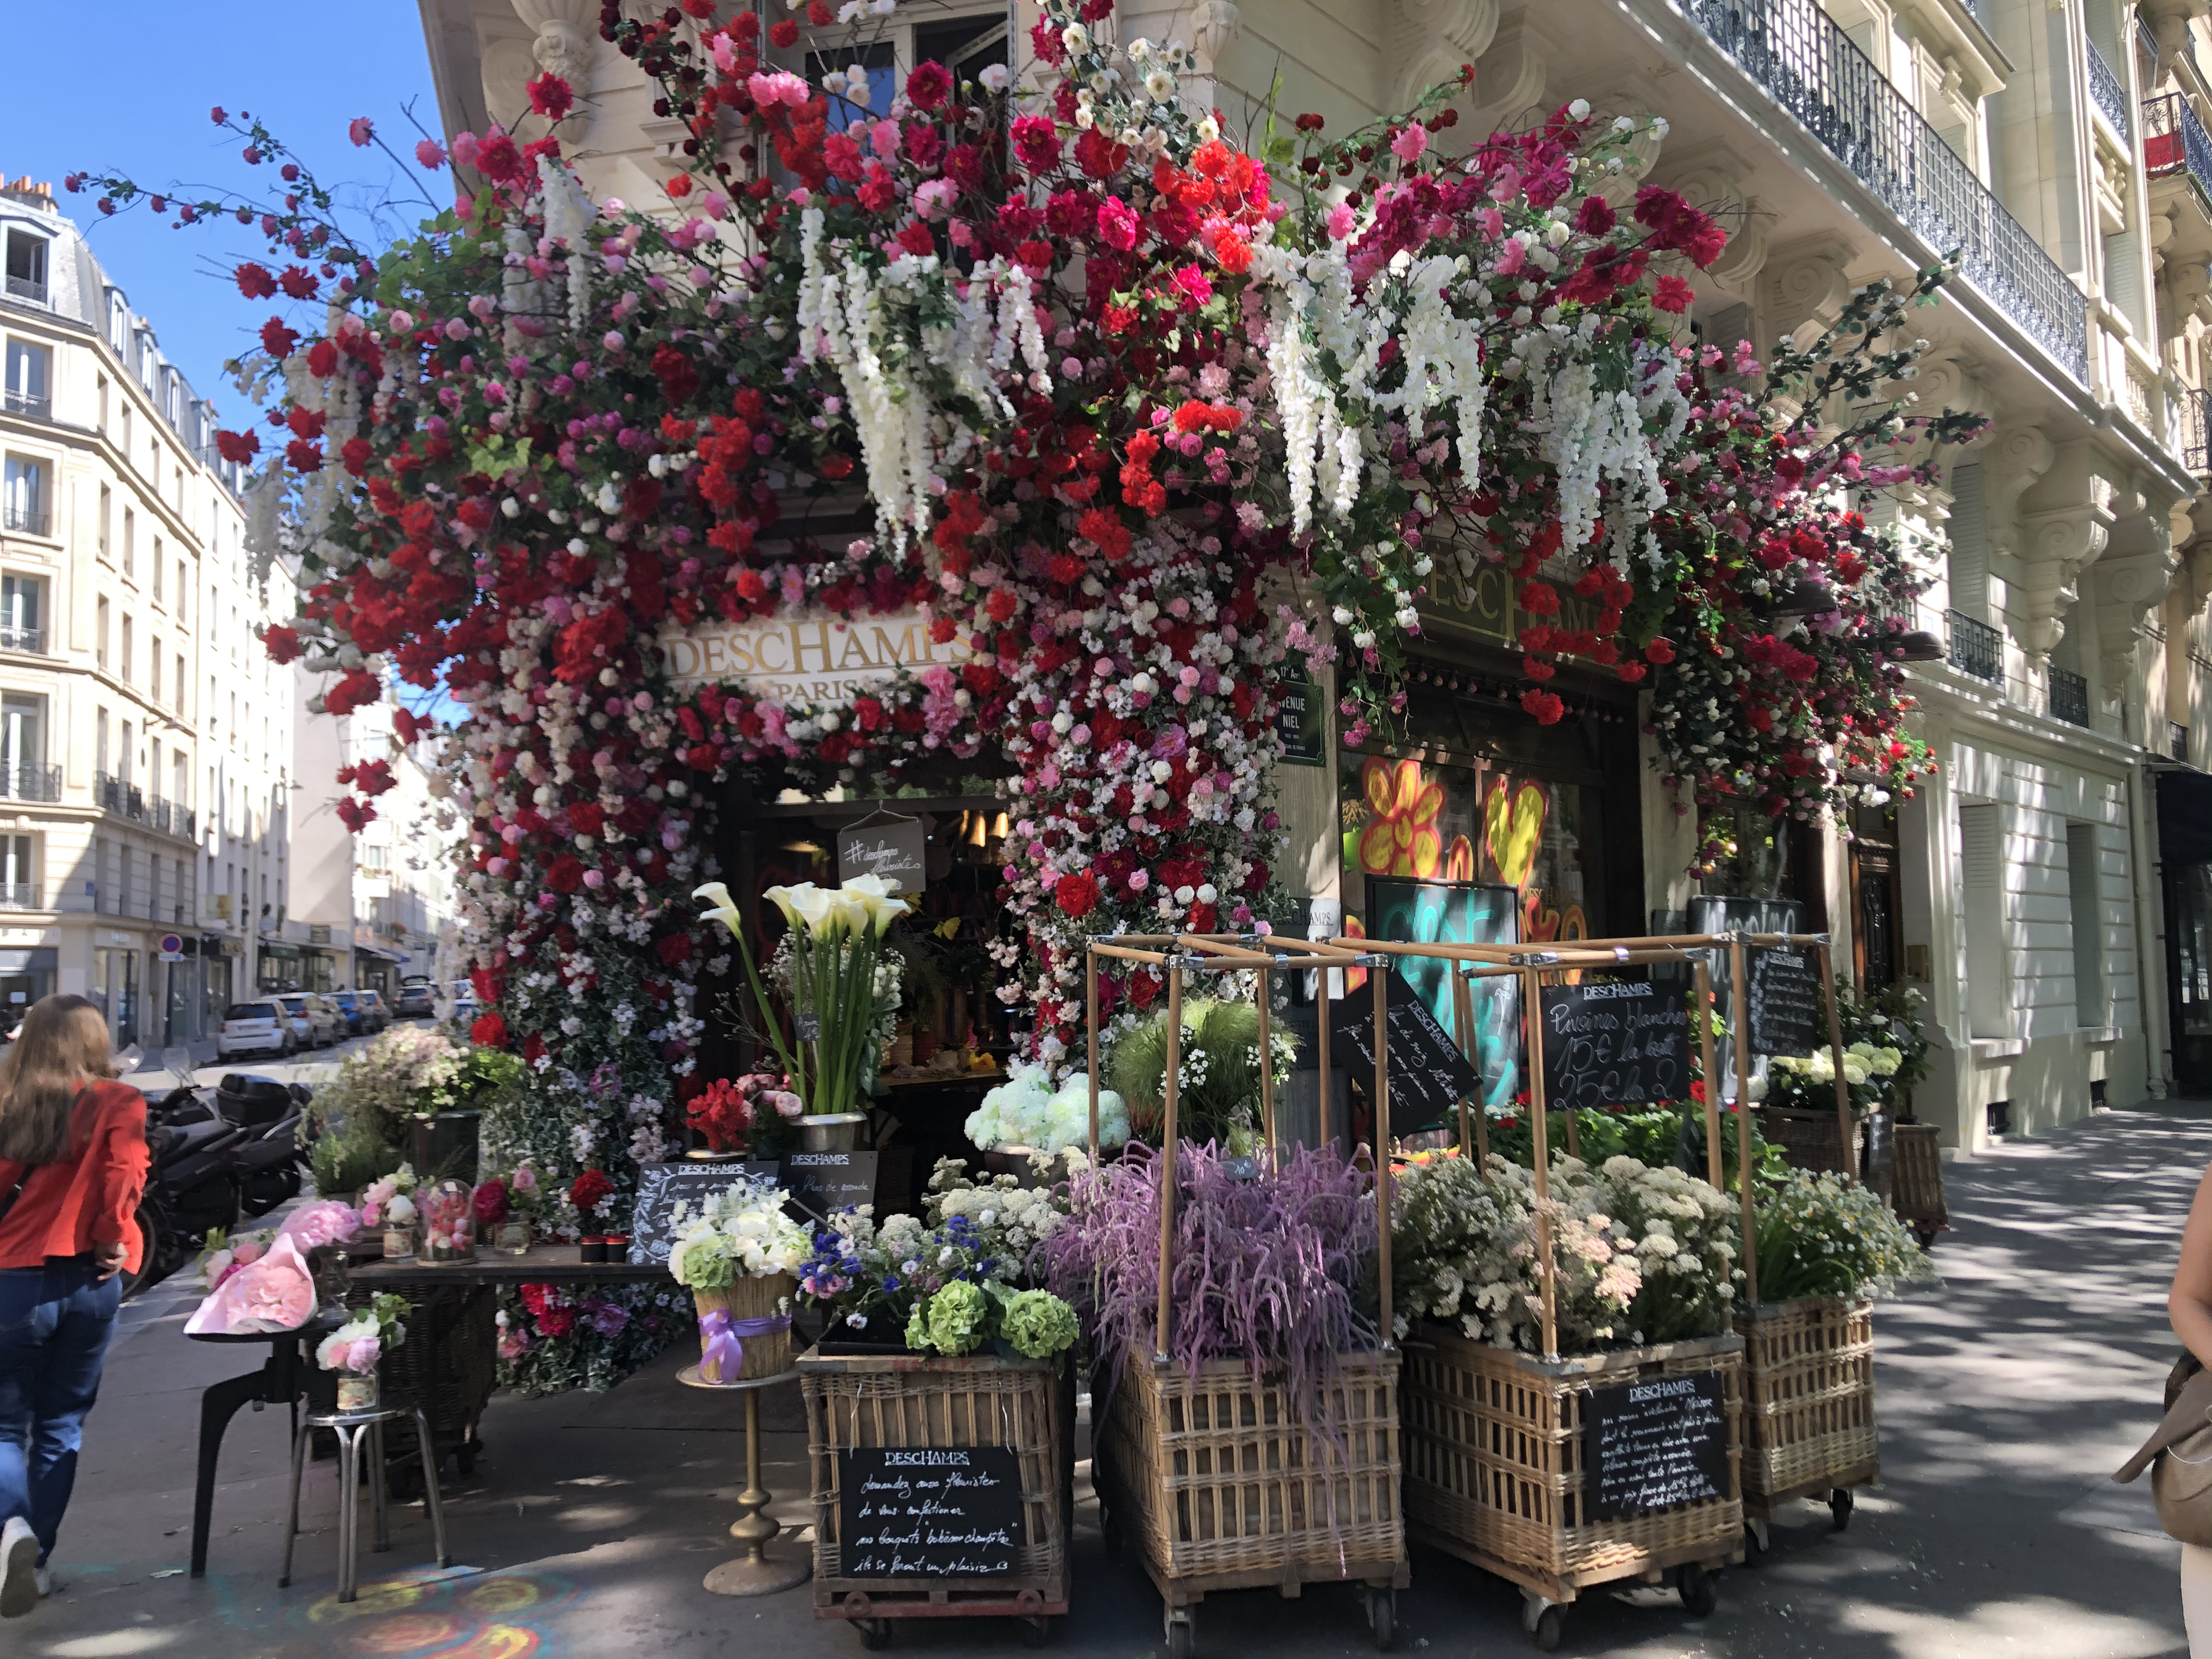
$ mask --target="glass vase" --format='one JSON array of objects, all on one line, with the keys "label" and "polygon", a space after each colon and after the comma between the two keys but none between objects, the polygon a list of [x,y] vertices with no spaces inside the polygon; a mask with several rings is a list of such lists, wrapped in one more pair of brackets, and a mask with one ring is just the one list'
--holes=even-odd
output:
[{"label": "glass vase", "polygon": [[380,1406],[380,1375],[374,1371],[359,1372],[348,1370],[337,1374],[337,1406],[341,1412],[357,1413],[374,1411]]},{"label": "glass vase", "polygon": [[524,1220],[510,1219],[500,1224],[495,1234],[494,1245],[498,1253],[512,1255],[522,1255],[527,1254],[532,1243],[532,1231],[530,1223]]}]

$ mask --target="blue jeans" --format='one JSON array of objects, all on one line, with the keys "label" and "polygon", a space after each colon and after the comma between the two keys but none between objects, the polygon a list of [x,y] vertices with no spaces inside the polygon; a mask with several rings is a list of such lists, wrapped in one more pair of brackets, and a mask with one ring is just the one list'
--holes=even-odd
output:
[{"label": "blue jeans", "polygon": [[51,1258],[43,1267],[0,1270],[0,1523],[19,1516],[27,1519],[40,1540],[41,1565],[51,1553],[74,1485],[83,1421],[96,1400],[105,1354],[115,1326],[122,1293],[121,1274],[100,1281],[96,1267],[83,1258]]}]

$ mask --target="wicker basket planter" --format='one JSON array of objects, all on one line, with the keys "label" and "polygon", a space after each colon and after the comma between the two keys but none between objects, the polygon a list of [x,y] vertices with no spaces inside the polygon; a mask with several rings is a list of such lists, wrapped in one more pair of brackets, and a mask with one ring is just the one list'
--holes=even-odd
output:
[{"label": "wicker basket planter", "polygon": [[[701,1322],[702,1378],[712,1385],[779,1376],[792,1367],[792,1351],[788,1304],[797,1288],[793,1275],[781,1273],[760,1277],[737,1276],[728,1286],[717,1290],[695,1288],[692,1292],[696,1314]],[[714,1314],[725,1315],[738,1328],[741,1361],[731,1375],[723,1375],[723,1364],[717,1359],[706,1322]],[[763,1323],[781,1328],[759,1330]],[[755,1328],[752,1334],[744,1334],[748,1326]]]},{"label": "wicker basket planter", "polygon": [[[1730,1336],[1548,1361],[1468,1339],[1452,1328],[1430,1324],[1418,1327],[1406,1343],[1405,1423],[1406,1511],[1411,1534],[1522,1588],[1526,1628],[1547,1650],[1561,1637],[1560,1607],[1591,1587],[1630,1577],[1660,1583],[1671,1572],[1687,1607],[1703,1612],[1711,1607],[1711,1571],[1743,1558],[1743,1509],[1736,1480],[1741,1454],[1742,1338]],[[1584,1497],[1584,1402],[1593,1389],[1709,1372],[1721,1375],[1726,1401],[1730,1483],[1725,1497],[1642,1514],[1602,1518],[1589,1515]]]},{"label": "wicker basket planter", "polygon": [[1895,1146],[1893,1206],[1898,1218],[1915,1231],[1923,1249],[1932,1247],[1937,1232],[1949,1229],[1942,1170],[1938,1130],[1930,1124],[1899,1123],[1894,1128]]},{"label": "wicker basket planter", "polygon": [[1863,1299],[1808,1298],[1738,1310],[1735,1325],[1744,1340],[1747,1401],[1742,1467],[1743,1504],[1757,1548],[1766,1547],[1765,1528],[1781,1505],[1799,1497],[1829,1502],[1838,1530],[1847,1524],[1852,1504],[1851,1488],[1879,1480],[1879,1450],[1874,1406],[1874,1346],[1870,1303]]},{"label": "wicker basket planter", "polygon": [[1358,1582],[1369,1587],[1368,1612],[1379,1646],[1389,1644],[1395,1591],[1409,1583],[1401,1506],[1397,1353],[1342,1356],[1324,1412],[1295,1412],[1286,1387],[1231,1361],[1205,1364],[1194,1376],[1172,1364],[1133,1370],[1115,1389],[1109,1411],[1094,1434],[1093,1471],[1109,1554],[1132,1539],[1165,1605],[1169,1654],[1185,1656],[1195,1650],[1194,1606],[1210,1592],[1267,1586],[1294,1596],[1308,1583]]},{"label": "wicker basket planter", "polygon": [[[854,1620],[867,1646],[881,1646],[895,1618],[1012,1617],[1028,1620],[1036,1636],[1045,1637],[1068,1607],[1068,1546],[1072,1530],[1074,1397],[1073,1364],[981,1355],[948,1359],[912,1353],[826,1354],[817,1349],[798,1358],[806,1413],[815,1522],[814,1589],[817,1618]],[[1005,1446],[1015,1453],[1021,1481],[1021,1527],[1013,1572],[973,1577],[880,1578],[848,1576],[840,1534],[840,1451],[878,1448],[943,1449]]]}]

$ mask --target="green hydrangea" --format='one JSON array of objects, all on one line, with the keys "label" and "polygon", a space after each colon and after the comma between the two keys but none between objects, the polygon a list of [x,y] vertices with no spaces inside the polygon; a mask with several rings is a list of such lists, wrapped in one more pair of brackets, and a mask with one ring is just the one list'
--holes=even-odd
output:
[{"label": "green hydrangea", "polygon": [[1075,1313],[1065,1301],[1044,1290],[1028,1290],[1017,1292],[1006,1300],[1001,1328],[1007,1342],[1019,1353],[1031,1358],[1049,1358],[1074,1346],[1079,1333]]},{"label": "green hydrangea", "polygon": [[985,1339],[989,1305],[982,1288],[967,1280],[955,1280],[916,1305],[907,1330],[908,1346],[921,1351],[933,1351],[950,1358],[975,1351]]}]

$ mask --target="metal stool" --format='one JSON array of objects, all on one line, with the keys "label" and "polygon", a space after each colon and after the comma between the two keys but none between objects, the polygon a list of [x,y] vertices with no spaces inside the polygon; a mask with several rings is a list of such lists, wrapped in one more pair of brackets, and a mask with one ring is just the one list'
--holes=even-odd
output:
[{"label": "metal stool", "polygon": [[309,1437],[313,1430],[325,1427],[337,1433],[340,1449],[339,1566],[338,1601],[356,1601],[357,1512],[363,1439],[367,1439],[373,1472],[371,1488],[374,1551],[390,1549],[383,1427],[386,1423],[411,1418],[418,1437],[426,1509],[432,1525],[439,1567],[451,1565],[439,1490],[435,1456],[427,1418],[418,1406],[395,1405],[363,1411],[312,1410],[303,1414],[294,1442],[286,1540],[280,1587],[289,1586],[299,1526],[300,1493]]}]

